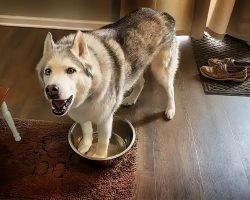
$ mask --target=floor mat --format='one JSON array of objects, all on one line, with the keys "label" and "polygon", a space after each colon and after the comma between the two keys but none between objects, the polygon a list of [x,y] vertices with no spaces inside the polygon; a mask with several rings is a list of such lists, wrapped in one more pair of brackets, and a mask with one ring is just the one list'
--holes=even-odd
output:
[{"label": "floor mat", "polygon": [[[244,61],[250,61],[250,47],[244,42],[240,40],[234,38],[228,35],[226,35],[223,41],[216,40],[208,34],[206,32],[201,40],[192,39],[192,43],[196,62],[198,68],[204,65],[208,65],[207,61],[210,58],[224,58],[228,57]],[[238,83],[229,81],[217,81],[206,78],[201,75],[201,80],[205,94],[209,94],[228,95],[240,96],[238,95],[250,96],[250,77],[242,83]]]},{"label": "floor mat", "polygon": [[67,134],[71,124],[31,120],[16,120],[16,124],[17,128],[21,134],[22,138],[20,142],[16,143],[5,122],[0,118],[0,158],[1,162],[0,167],[0,199],[56,199],[60,200],[69,199],[98,199],[102,200],[109,199],[131,199],[133,195],[135,186],[136,154],[136,145],[121,159],[113,166],[109,167],[101,167],[88,162],[72,151],[68,143]]}]

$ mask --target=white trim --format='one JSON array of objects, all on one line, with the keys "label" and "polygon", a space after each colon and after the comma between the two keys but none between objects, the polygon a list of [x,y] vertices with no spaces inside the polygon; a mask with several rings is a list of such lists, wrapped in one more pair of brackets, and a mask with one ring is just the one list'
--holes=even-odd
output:
[{"label": "white trim", "polygon": [[14,26],[29,27],[45,28],[62,29],[67,29],[71,30],[80,29],[82,30],[87,29],[95,29],[110,23],[112,23],[113,22],[105,21],[96,21],[82,20],[68,19],[50,18],[36,17],[20,16],[4,15],[0,15],[0,25]]}]

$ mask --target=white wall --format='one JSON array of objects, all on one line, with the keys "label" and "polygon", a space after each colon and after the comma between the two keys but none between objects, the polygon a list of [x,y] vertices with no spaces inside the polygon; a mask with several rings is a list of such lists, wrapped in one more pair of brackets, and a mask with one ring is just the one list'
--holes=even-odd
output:
[{"label": "white wall", "polygon": [[[75,24],[80,24],[85,22],[101,24],[106,24],[114,20],[114,12],[120,13],[118,11],[114,11],[114,0],[0,0],[0,24],[8,23],[8,22],[13,24],[18,23],[31,24],[36,24],[36,22],[39,27],[39,23],[45,26],[48,20],[48,26],[57,26],[57,20],[61,27],[63,23],[66,26],[70,26],[70,21],[77,26],[79,26]],[[44,22],[44,17],[46,19]]]}]

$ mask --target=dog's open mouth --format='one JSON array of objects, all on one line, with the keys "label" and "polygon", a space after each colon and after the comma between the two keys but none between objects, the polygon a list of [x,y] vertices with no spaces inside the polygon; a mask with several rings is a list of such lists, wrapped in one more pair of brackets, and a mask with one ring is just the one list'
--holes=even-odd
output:
[{"label": "dog's open mouth", "polygon": [[68,109],[72,101],[73,97],[73,95],[71,95],[68,99],[64,100],[52,100],[52,112],[56,115],[63,115]]}]

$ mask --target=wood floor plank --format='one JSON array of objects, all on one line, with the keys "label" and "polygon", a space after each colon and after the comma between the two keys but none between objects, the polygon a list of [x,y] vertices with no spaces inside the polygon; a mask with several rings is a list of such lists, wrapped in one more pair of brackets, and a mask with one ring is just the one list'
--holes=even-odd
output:
[{"label": "wood floor plank", "polygon": [[1,56],[7,47],[8,46],[10,45],[10,41],[9,40],[15,32],[15,29],[9,29],[9,27],[4,27],[6,26],[0,28],[0,36],[1,34],[0,43],[1,48],[0,50],[0,54]]},{"label": "wood floor plank", "polygon": [[137,176],[137,185],[135,193],[135,199],[142,199],[149,200],[156,199],[156,192],[155,167],[155,161],[153,149],[153,143],[152,136],[154,129],[153,122],[149,120],[142,119],[142,117],[152,113],[152,107],[148,106],[149,102],[150,101],[146,101],[148,97],[147,92],[152,90],[152,84],[146,84],[137,104],[133,106],[127,107],[122,107],[118,110],[117,115],[128,119],[132,122],[136,129],[138,140],[137,168],[138,171]]},{"label": "wood floor plank", "polygon": [[[203,199],[203,194],[202,183],[200,175],[198,162],[195,147],[193,142],[193,138],[186,114],[186,111],[183,103],[184,99],[182,99],[183,86],[180,81],[180,77],[178,73],[175,83],[176,111],[176,115],[173,120],[167,121],[163,118],[161,118],[155,121],[155,130],[154,140],[155,164],[157,199]],[[154,95],[155,100],[153,104],[158,107],[153,109],[164,110],[166,103],[166,97],[164,97],[164,90],[158,86],[154,91],[158,90],[157,94]]]},{"label": "wood floor plank", "polygon": [[186,87],[184,99],[185,99],[185,106],[190,119],[191,126],[193,130],[196,148],[199,161],[204,191],[205,199],[249,199],[250,195],[250,190],[248,182],[241,159],[239,154],[239,150],[231,133],[231,127],[229,127],[227,122],[225,112],[221,106],[227,97],[221,96],[204,95],[201,85],[197,76],[197,70],[194,68],[195,64],[194,60],[188,58],[193,57],[192,52],[187,50],[190,48],[189,42],[187,40],[185,53],[182,57],[183,64],[187,65],[181,71],[181,76]]},{"label": "wood floor plank", "polygon": [[[192,138],[188,129],[188,125],[185,119],[185,113],[183,110],[182,101],[179,97],[180,92],[177,92],[177,114],[174,120],[168,121],[165,118],[163,113],[166,103],[166,95],[164,91],[156,82],[150,73],[151,72],[147,72],[145,86],[137,104],[137,105],[131,107],[132,112],[136,112],[136,117],[132,118],[132,121],[136,127],[138,127],[140,137],[139,138],[140,150],[138,153],[138,163],[139,177],[140,181],[137,183],[141,184],[141,178],[143,177],[145,183],[151,184],[151,189],[142,185],[137,190],[137,199],[145,199],[145,197],[151,197],[147,199],[202,199],[203,191],[198,165]],[[147,174],[153,174],[154,171],[155,177],[155,193],[152,193],[153,183]],[[180,86],[177,79],[176,87],[178,91]],[[142,188],[144,189],[142,193]]]},{"label": "wood floor plank", "polygon": [[223,102],[219,102],[219,106],[223,107],[228,124],[231,129],[231,133],[233,136],[239,149],[239,151],[246,174],[247,175],[249,184],[250,184],[250,125],[249,121],[250,117],[250,108],[249,97],[244,97],[240,98],[234,97],[230,97],[232,98],[225,98]]}]

